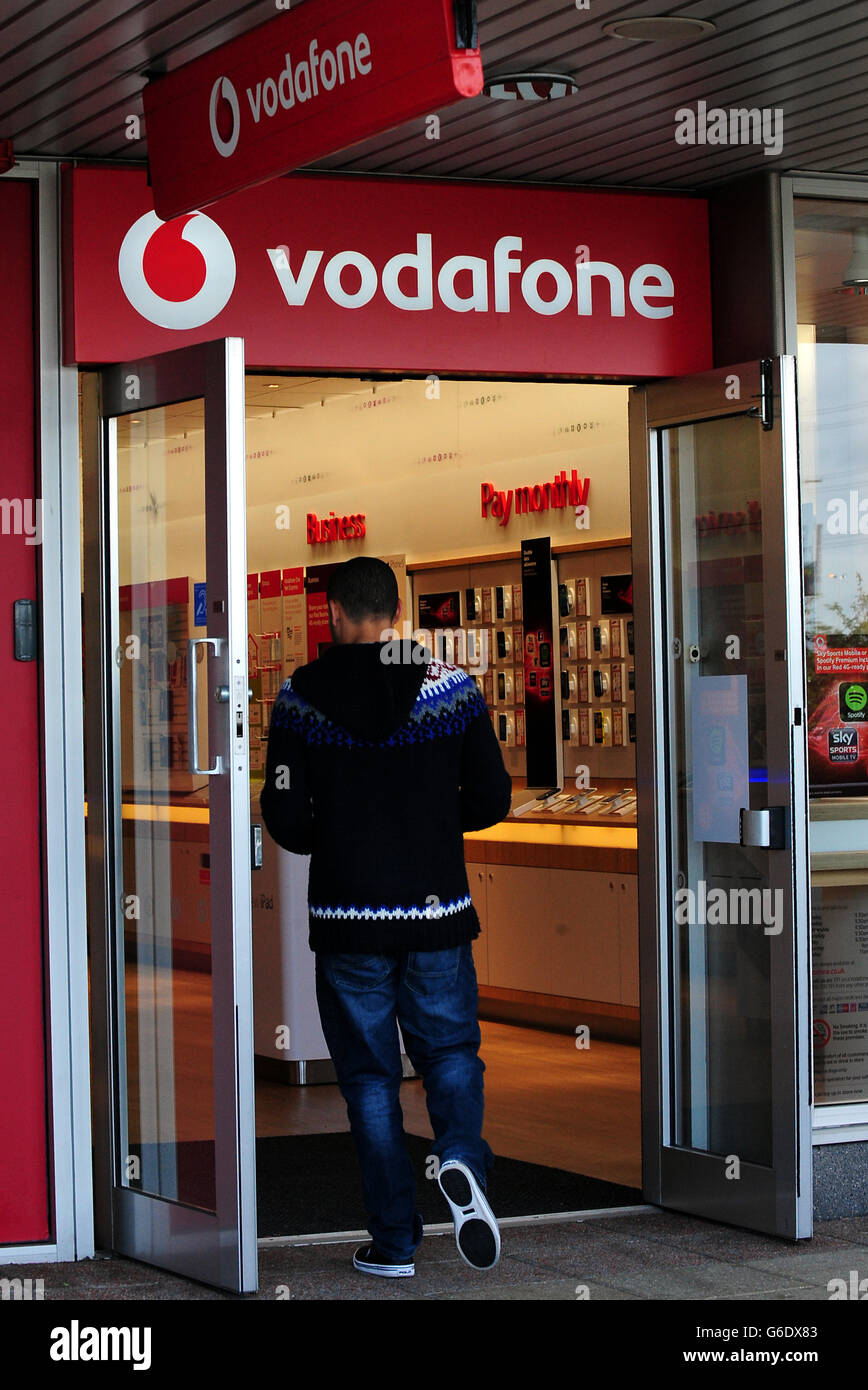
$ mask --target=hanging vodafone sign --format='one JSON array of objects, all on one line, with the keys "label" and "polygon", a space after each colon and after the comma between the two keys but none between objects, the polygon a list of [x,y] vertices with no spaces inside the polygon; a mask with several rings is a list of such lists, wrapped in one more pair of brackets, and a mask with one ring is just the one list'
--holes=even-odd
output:
[{"label": "hanging vodafone sign", "polygon": [[476,36],[475,0],[415,0],[401,7],[378,0],[307,0],[250,31],[169,74],[147,84],[143,96],[154,207],[163,220],[201,208],[221,198],[293,170],[417,117],[434,112],[483,91],[483,71]]},{"label": "hanging vodafone sign", "polygon": [[625,381],[705,370],[712,365],[706,202],[688,197],[524,186],[301,175],[274,180],[265,196],[254,190],[165,222],[157,216],[143,172],[77,168],[64,175],[65,361],[96,364],[122,361],[224,336],[242,336],[250,368],[564,377],[591,376]]}]

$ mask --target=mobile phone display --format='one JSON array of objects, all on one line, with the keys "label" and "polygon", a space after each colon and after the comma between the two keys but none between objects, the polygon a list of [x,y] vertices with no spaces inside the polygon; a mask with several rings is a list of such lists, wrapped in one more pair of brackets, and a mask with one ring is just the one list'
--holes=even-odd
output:
[{"label": "mobile phone display", "polygon": [[545,668],[551,666],[551,643],[546,641],[540,641],[539,652],[539,662],[541,667]]}]

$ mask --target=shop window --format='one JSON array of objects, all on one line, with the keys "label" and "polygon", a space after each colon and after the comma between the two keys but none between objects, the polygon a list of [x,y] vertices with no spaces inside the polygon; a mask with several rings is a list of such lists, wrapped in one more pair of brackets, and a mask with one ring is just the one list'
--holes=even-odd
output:
[{"label": "shop window", "polygon": [[795,202],[800,445],[807,671],[814,984],[814,1079],[817,1104],[842,1104],[868,1100],[868,467],[868,204],[806,198]]}]

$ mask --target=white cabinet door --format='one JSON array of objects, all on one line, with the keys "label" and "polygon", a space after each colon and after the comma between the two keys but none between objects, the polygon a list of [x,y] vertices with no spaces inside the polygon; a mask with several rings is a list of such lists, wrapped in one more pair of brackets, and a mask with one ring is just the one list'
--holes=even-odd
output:
[{"label": "white cabinet door", "polygon": [[553,992],[561,995],[618,1004],[621,997],[619,911],[620,901],[619,880],[615,876],[601,873],[554,870],[544,875],[552,881],[549,892],[552,947]]},{"label": "white cabinet door", "polygon": [[552,911],[550,881],[554,873],[546,870],[513,866],[488,866],[486,872],[487,901],[489,985],[545,993],[552,993],[551,947],[552,943]]}]

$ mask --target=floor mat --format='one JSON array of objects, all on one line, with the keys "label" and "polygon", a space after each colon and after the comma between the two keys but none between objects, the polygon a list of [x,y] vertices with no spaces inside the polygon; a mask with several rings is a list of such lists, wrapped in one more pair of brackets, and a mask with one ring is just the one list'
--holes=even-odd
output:
[{"label": "floor mat", "polygon": [[[364,1229],[367,1224],[354,1145],[349,1133],[267,1137],[256,1140],[258,1233],[259,1237]],[[643,1195],[639,1189],[497,1155],[488,1179],[488,1198],[498,1218],[639,1204]],[[214,1147],[211,1141],[189,1141],[176,1145],[130,1145],[131,1153],[141,1158],[144,1182],[130,1182],[132,1188],[161,1192],[164,1197],[214,1209]],[[425,1175],[436,1167],[430,1161],[432,1139],[408,1134],[407,1144],[417,1176],[417,1206],[426,1224],[448,1221],[451,1214],[436,1182]]]}]

